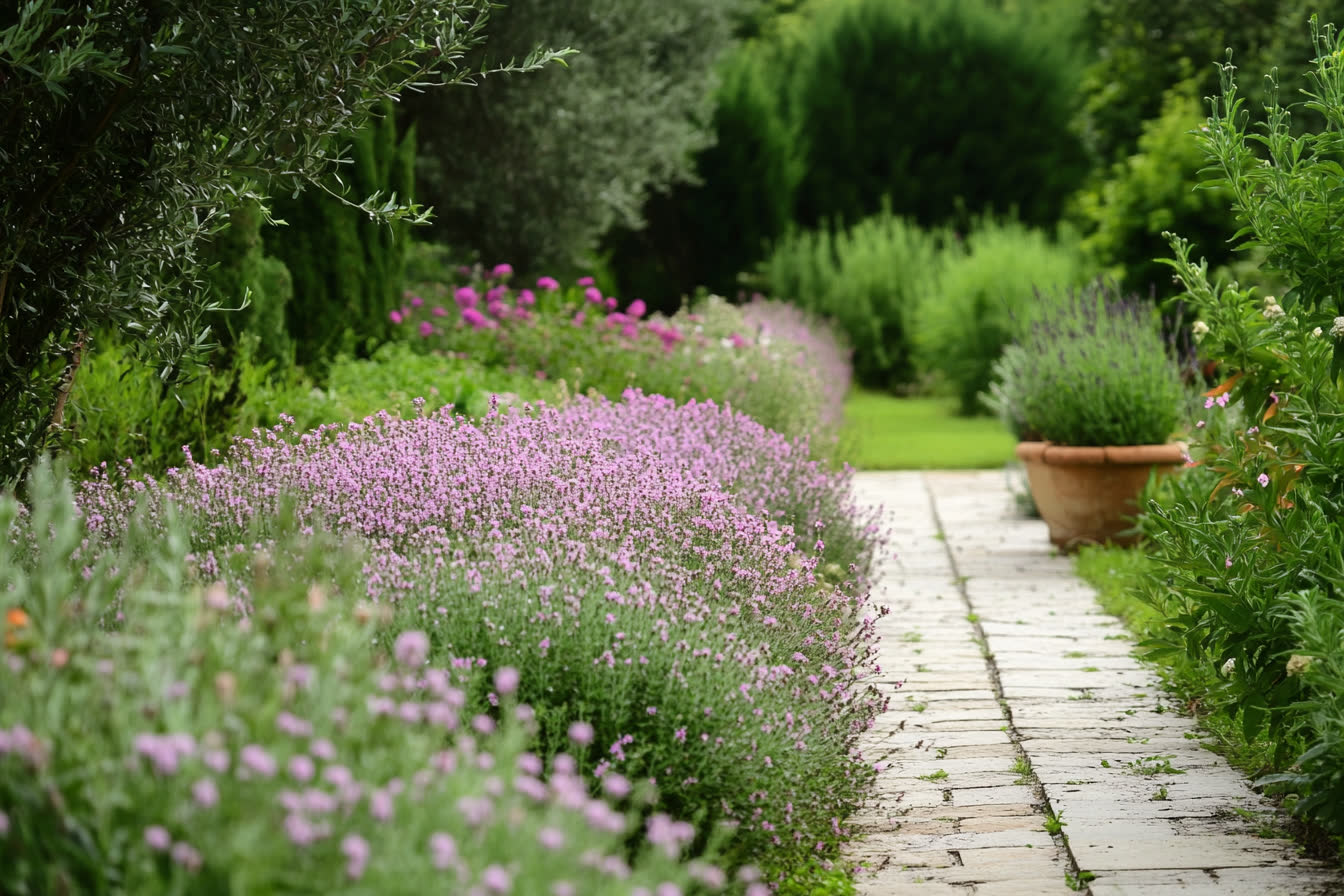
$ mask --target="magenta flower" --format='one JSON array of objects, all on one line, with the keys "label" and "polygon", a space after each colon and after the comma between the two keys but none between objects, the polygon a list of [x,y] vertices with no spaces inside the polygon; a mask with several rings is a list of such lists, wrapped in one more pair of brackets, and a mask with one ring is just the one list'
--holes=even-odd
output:
[{"label": "magenta flower", "polygon": [[603,302],[603,295],[597,287],[591,286],[584,290],[584,295],[586,300],[591,303],[601,305]]},{"label": "magenta flower", "polygon": [[427,338],[434,333],[434,326],[428,321],[422,321],[419,325],[419,333],[422,338]]},{"label": "magenta flower", "polygon": [[499,263],[492,270],[490,275],[494,278],[502,278],[510,276],[515,272],[510,264],[506,263]]},{"label": "magenta flower", "polygon": [[457,289],[454,294],[454,299],[458,306],[463,309],[474,308],[479,300],[479,296],[475,289],[469,286],[465,286]]},{"label": "magenta flower", "polygon": [[1265,473],[1261,473],[1257,478],[1257,480],[1262,487],[1267,487],[1270,482],[1270,477]]},{"label": "magenta flower", "polygon": [[203,861],[201,854],[189,844],[184,842],[178,842],[173,845],[171,852],[171,858],[175,863],[191,872],[196,872],[201,868]]},{"label": "magenta flower", "polygon": [[409,303],[412,308],[419,308],[423,306],[424,302],[423,298],[417,295],[412,295],[409,299]]},{"label": "magenta flower", "polygon": [[557,291],[560,287],[559,282],[553,278],[548,276],[543,276],[538,279],[537,283],[537,287],[549,291]]},{"label": "magenta flower", "polygon": [[482,313],[473,307],[467,307],[462,310],[461,315],[462,320],[474,329],[480,329],[487,326],[487,319]]},{"label": "magenta flower", "polygon": [[576,281],[578,286],[585,287],[590,287],[595,285],[595,279],[591,276],[585,276],[580,278]]},{"label": "magenta flower", "polygon": [[448,314],[447,310],[441,306],[436,306],[431,309],[431,314],[436,317],[446,317]]},{"label": "magenta flower", "polygon": [[641,299],[635,299],[630,305],[627,310],[627,314],[633,318],[638,318],[643,316],[647,311],[646,303]]},{"label": "magenta flower", "polygon": [[389,314],[389,319],[395,324],[401,324],[403,321],[403,314],[398,310],[392,310]]},{"label": "magenta flower", "polygon": [[452,866],[456,859],[458,854],[456,842],[452,836],[446,833],[436,832],[429,837],[429,845],[432,855],[432,862],[437,870],[445,870]]},{"label": "magenta flower", "polygon": [[519,292],[516,300],[518,305],[522,307],[530,307],[535,305],[536,299],[535,295],[532,290],[524,289]]}]

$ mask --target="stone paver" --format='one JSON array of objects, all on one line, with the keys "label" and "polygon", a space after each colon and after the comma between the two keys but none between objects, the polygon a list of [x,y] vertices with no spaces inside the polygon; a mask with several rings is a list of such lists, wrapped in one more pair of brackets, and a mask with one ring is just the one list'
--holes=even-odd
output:
[{"label": "stone paver", "polygon": [[[853,818],[861,836],[850,852],[869,869],[858,878],[861,896],[947,893],[962,896],[1051,896],[1079,891],[1105,896],[1344,893],[1344,873],[1300,857],[1291,841],[1256,836],[1263,819],[1274,812],[1223,759],[1203,747],[1199,731],[1170,705],[1153,673],[1133,658],[1129,635],[1121,623],[1101,611],[1090,588],[1073,574],[1071,561],[1052,552],[1042,523],[1019,516],[1001,472],[947,473],[859,473],[855,486],[861,501],[882,506],[893,543],[877,564],[876,601],[891,609],[880,621],[879,687],[891,689],[891,707],[864,738],[864,757],[882,764],[875,799]],[[1046,832],[1051,816],[1064,820],[1063,835]]]}]

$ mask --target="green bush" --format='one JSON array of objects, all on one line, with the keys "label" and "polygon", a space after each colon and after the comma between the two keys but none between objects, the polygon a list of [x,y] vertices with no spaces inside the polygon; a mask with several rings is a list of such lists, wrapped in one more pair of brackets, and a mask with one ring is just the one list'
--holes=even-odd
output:
[{"label": "green bush", "polygon": [[643,201],[650,193],[693,178],[692,155],[714,141],[709,126],[715,61],[729,45],[734,18],[743,5],[739,0],[582,0],[514,0],[491,11],[488,46],[466,58],[469,67],[521,56],[543,41],[580,50],[566,65],[525,77],[482,80],[473,91],[407,96],[404,106],[416,123],[420,140],[416,197],[435,208],[434,236],[491,264],[506,259],[523,272],[578,269],[612,226],[640,227]]},{"label": "green bush", "polygon": [[1039,291],[1067,289],[1088,279],[1079,248],[1067,233],[1056,242],[1043,232],[1017,223],[994,223],[986,219],[958,245],[950,245],[943,253],[938,277],[921,296],[914,312],[914,339],[921,369],[942,378],[957,397],[961,413],[972,414],[981,411],[980,394],[989,389],[996,360],[1035,311]]},{"label": "green bush", "polygon": [[837,216],[850,223],[876,211],[885,196],[895,212],[927,225],[952,220],[963,206],[974,212],[1016,213],[1029,224],[1052,225],[1088,170],[1081,141],[1070,125],[1080,105],[1077,16],[1058,6],[1048,15],[1036,15],[1027,3],[1009,11],[987,0],[929,0],[920,3],[883,0],[837,0],[812,5],[806,36],[788,62],[792,74],[792,101],[804,154],[804,174],[797,196],[796,221],[811,227]]},{"label": "green bush", "polygon": [[[271,213],[286,224],[263,230],[267,252],[284,262],[293,280],[293,297],[286,308],[285,323],[297,346],[300,363],[322,367],[338,354],[364,354],[390,335],[388,313],[400,305],[409,225],[404,222],[387,223],[370,217],[363,210],[324,192],[311,190],[294,197],[277,198]],[[351,164],[341,170],[351,197],[375,195],[409,203],[414,188],[415,140],[414,129],[399,130],[392,102],[384,102],[368,126],[353,135],[336,139],[338,147],[349,143]]]},{"label": "green bush", "polygon": [[1098,265],[1109,267],[1125,289],[1147,294],[1152,288],[1164,295],[1170,292],[1170,269],[1159,260],[1168,251],[1163,231],[1177,231],[1193,241],[1214,267],[1231,262],[1233,251],[1227,239],[1231,200],[1226,189],[1199,185],[1199,172],[1206,160],[1192,132],[1202,124],[1206,114],[1190,81],[1165,93],[1160,114],[1144,124],[1138,138],[1136,152],[1112,166],[1108,175],[1079,198],[1081,217],[1089,233],[1082,246]]},{"label": "green bush", "polygon": [[913,312],[934,284],[940,265],[938,246],[940,238],[885,210],[846,229],[838,226],[793,233],[779,241],[758,270],[763,290],[834,321],[854,350],[855,377],[861,384],[888,390],[910,384],[915,378],[911,332]]}]

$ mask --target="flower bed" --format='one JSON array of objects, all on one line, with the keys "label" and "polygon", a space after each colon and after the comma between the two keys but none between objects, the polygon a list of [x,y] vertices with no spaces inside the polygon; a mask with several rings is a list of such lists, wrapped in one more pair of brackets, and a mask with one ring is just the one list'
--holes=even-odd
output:
[{"label": "flower bed", "polygon": [[[138,529],[181,554],[162,593],[142,608],[132,592],[117,605],[127,631],[140,629],[142,614],[181,606],[181,593],[212,583],[211,627],[289,637],[274,625],[332,576],[305,570],[302,552],[283,547],[286,528],[332,530],[360,558],[357,576],[329,594],[342,626],[364,619],[374,659],[357,638],[339,651],[382,671],[345,675],[348,686],[365,688],[361,731],[415,730],[455,721],[440,738],[461,745],[462,718],[506,721],[510,699],[531,707],[532,742],[514,730],[508,761],[530,748],[546,768],[591,782],[648,826],[695,819],[694,849],[713,847],[729,871],[759,863],[776,875],[831,854],[873,776],[854,743],[884,703],[860,678],[872,670],[874,636],[864,577],[877,533],[850,503],[847,473],[830,471],[808,458],[808,446],[716,405],[630,393],[620,402],[576,398],[569,406],[493,414],[476,425],[446,412],[404,420],[385,415],[300,435],[272,430],[241,441],[218,467],[189,462],[161,480],[125,480],[114,472],[86,485],[78,500],[90,537],[68,548],[92,576],[69,584],[75,594],[110,594],[106,569],[127,570],[125,561],[109,560]],[[150,720],[130,720],[135,696],[117,700],[125,730],[103,744],[100,764],[117,768],[136,753],[130,732],[190,736],[201,745],[217,730],[236,751],[252,739],[280,764],[290,762],[289,738],[262,731],[279,709],[313,720],[285,704],[286,677],[295,665],[340,664],[325,633],[309,632],[302,645],[265,647],[253,691],[269,694],[263,718],[245,719],[246,733],[218,729],[193,698]],[[44,726],[33,708],[60,686],[60,674],[39,663],[8,666],[3,691],[30,695],[33,704],[3,703],[0,726],[27,725],[62,769],[71,727]],[[72,648],[47,635],[61,602],[40,609],[29,593],[18,589],[3,600],[32,614],[40,653]],[[262,814],[253,824],[285,854],[308,849],[279,818]],[[201,873],[232,873],[224,850],[199,837],[185,841],[200,854]],[[389,658],[409,659],[421,679],[442,668],[452,684],[414,681]],[[0,786],[12,787],[32,772],[0,764]],[[111,649],[89,631],[90,661]],[[174,504],[191,520],[189,533],[171,519]],[[139,837],[116,822],[100,836]],[[155,846],[136,843],[129,853],[147,861]],[[65,804],[95,806],[91,788]],[[520,860],[501,867],[513,877],[527,873]],[[196,676],[192,694],[211,690],[211,680]],[[276,588],[290,589],[289,604],[273,599]],[[173,682],[166,669],[145,680]],[[420,767],[406,765],[401,788]]]}]

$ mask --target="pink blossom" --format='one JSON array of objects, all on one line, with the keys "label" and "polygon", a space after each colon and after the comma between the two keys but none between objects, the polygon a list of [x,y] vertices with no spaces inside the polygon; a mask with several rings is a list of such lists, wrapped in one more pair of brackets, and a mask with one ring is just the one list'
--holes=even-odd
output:
[{"label": "pink blossom", "polygon": [[502,694],[512,694],[517,690],[520,678],[518,670],[512,667],[503,667],[496,672],[494,678],[495,688]]},{"label": "pink blossom", "polygon": [[510,264],[506,263],[499,263],[491,270],[491,277],[498,279],[510,276],[515,272]]},{"label": "pink blossom", "polygon": [[454,295],[455,302],[460,308],[465,309],[474,308],[479,300],[479,296],[475,289],[469,286],[464,286],[455,290]]},{"label": "pink blossom", "polygon": [[407,668],[417,668],[423,665],[427,659],[430,647],[429,637],[423,632],[414,630],[401,633],[396,639],[394,645],[394,654],[398,663]]},{"label": "pink blossom", "polygon": [[600,290],[594,286],[590,286],[584,290],[584,295],[586,300],[591,303],[601,305],[603,302],[603,296]]},{"label": "pink blossom", "polygon": [[594,729],[588,722],[578,721],[571,724],[568,730],[568,736],[571,741],[580,746],[586,746],[592,743],[595,733]]},{"label": "pink blossom", "polygon": [[576,282],[579,287],[592,287],[595,283],[595,279],[591,276],[585,276],[579,278]]},{"label": "pink blossom", "polygon": [[548,276],[542,276],[537,281],[537,287],[549,291],[557,291],[560,287],[559,282],[553,278]]},{"label": "pink blossom", "polygon": [[641,318],[647,311],[647,307],[645,302],[641,299],[635,299],[629,306],[626,313],[633,318]]},{"label": "pink blossom", "polygon": [[1270,483],[1270,477],[1265,473],[1261,473],[1257,478],[1257,480],[1262,487],[1267,487]]},{"label": "pink blossom", "polygon": [[434,326],[428,321],[422,321],[419,325],[418,329],[421,337],[427,338],[434,333]]},{"label": "pink blossom", "polygon": [[170,847],[172,842],[171,836],[164,826],[152,825],[144,829],[144,838],[145,842],[151,849],[161,852],[167,851]]},{"label": "pink blossom", "polygon": [[389,318],[393,324],[401,324],[403,321],[403,314],[398,310],[393,310],[389,312]]},{"label": "pink blossom", "polygon": [[345,836],[341,843],[341,851],[347,860],[346,873],[349,878],[357,880],[363,876],[370,854],[369,844],[363,837],[357,834],[352,833]]}]

